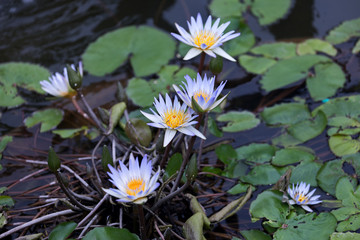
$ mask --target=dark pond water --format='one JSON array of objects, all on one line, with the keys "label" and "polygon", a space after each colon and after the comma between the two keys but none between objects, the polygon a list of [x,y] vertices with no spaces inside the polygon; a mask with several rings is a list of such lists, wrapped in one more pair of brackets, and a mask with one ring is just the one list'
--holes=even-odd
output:
[{"label": "dark pond water", "polygon": [[[36,63],[48,68],[51,72],[62,71],[64,64],[77,62],[81,59],[81,55],[89,44],[105,33],[123,26],[138,24],[144,24],[158,27],[165,32],[176,32],[174,22],[184,25],[186,20],[200,12],[203,17],[209,14],[207,7],[210,1],[202,0],[154,0],[150,1],[132,0],[51,1],[45,0],[1,0],[0,5],[0,63],[11,62],[25,62]],[[65,156],[88,156],[95,143],[82,138],[62,140],[49,133],[40,134],[38,126],[27,130],[23,125],[23,119],[33,112],[50,104],[66,109],[68,116],[62,126],[75,127],[82,125],[73,113],[74,109],[70,101],[62,100],[49,102],[40,97],[28,98],[28,104],[14,109],[1,109],[2,113],[0,120],[0,135],[14,135],[14,140],[8,147],[2,160],[3,169],[0,173],[0,186],[6,186],[38,169],[22,163],[23,159],[46,159],[48,147],[52,145]],[[286,17],[269,26],[260,26],[255,18],[249,14],[245,16],[259,43],[270,42],[278,40],[299,42],[307,38],[327,36],[328,31],[343,21],[359,17],[360,1],[356,0],[298,0],[292,2],[292,6]],[[275,98],[277,94],[268,95],[260,89],[256,76],[246,74],[236,63],[225,62],[224,71],[229,73],[226,77],[229,81],[225,91],[232,90],[225,110],[247,110],[254,111],[265,96],[268,101]],[[120,79],[126,85],[126,80],[133,77],[129,65],[110,75],[101,78],[86,75],[84,84],[86,97],[92,107],[109,106],[115,102],[115,82]],[[232,145],[236,147],[253,142],[268,142],[279,130],[260,126],[252,130],[235,134],[228,134],[224,137],[235,140]],[[359,59],[349,59],[350,45],[344,44],[340,46],[342,53],[337,61],[344,66],[349,74],[345,91],[352,92],[358,90],[360,80]],[[29,203],[34,193],[30,192],[19,197],[19,193],[41,186],[54,180],[51,176],[41,175],[36,178],[17,185],[8,192],[16,201],[16,208],[21,208]],[[236,216],[231,218],[223,224],[236,230],[261,227],[259,223],[251,224],[248,212],[249,204]],[[334,157],[328,149],[325,134],[306,143],[325,161]],[[284,98],[290,102],[293,95],[305,94],[301,88]],[[203,157],[210,163],[216,162],[216,157],[212,154],[207,154]],[[227,188],[232,184],[218,183],[220,187]],[[210,137],[209,142],[216,140]]]}]

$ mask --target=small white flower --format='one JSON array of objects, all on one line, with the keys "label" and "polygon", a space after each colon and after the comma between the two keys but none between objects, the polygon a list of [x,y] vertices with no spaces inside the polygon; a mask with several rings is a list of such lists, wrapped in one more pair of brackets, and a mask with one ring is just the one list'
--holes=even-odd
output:
[{"label": "small white flower", "polygon": [[112,188],[108,189],[102,189],[107,193],[112,196],[116,197],[118,202],[141,204],[145,203],[147,200],[147,196],[156,190],[160,184],[157,181],[160,173],[160,169],[151,177],[152,170],[152,166],[151,161],[147,161],[147,155],[145,155],[141,163],[141,167],[139,164],[138,158],[134,159],[133,155],[131,153],[129,161],[129,170],[120,160],[120,169],[116,169],[109,164],[108,166],[111,172],[111,173],[107,172],[110,177],[109,181],[115,185],[117,189]]},{"label": "small white flower", "polygon": [[211,110],[217,106],[225,99],[227,95],[218,100],[217,99],[224,87],[227,82],[221,82],[219,87],[214,91],[214,84],[215,78],[213,77],[208,79],[205,74],[203,80],[198,72],[197,79],[191,79],[191,77],[187,75],[185,77],[187,83],[183,82],[185,88],[181,85],[182,91],[175,85],[173,86],[178,95],[186,105],[190,107],[195,110],[194,106],[192,106],[192,97],[200,107],[204,113]]},{"label": "small white flower", "polygon": [[204,26],[200,13],[198,13],[197,18],[191,17],[191,22],[187,22],[190,34],[182,27],[175,23],[176,26],[180,34],[172,33],[171,34],[180,41],[188,45],[193,47],[188,52],[184,58],[184,60],[188,60],[198,55],[202,52],[204,52],[212,57],[216,57],[215,53],[231,61],[237,61],[222,49],[220,47],[223,43],[236,37],[240,36],[240,33],[235,33],[232,31],[223,34],[224,31],[230,23],[229,21],[219,26],[220,19],[219,17],[212,26],[212,18],[213,17],[209,16]]},{"label": "small white flower", "polygon": [[320,203],[323,201],[319,200],[320,195],[311,196],[314,194],[314,193],[316,189],[315,189],[309,193],[310,188],[310,184],[306,184],[305,182],[300,182],[300,185],[298,182],[295,187],[293,183],[292,189],[290,186],[289,186],[287,191],[291,198],[288,202],[292,205],[296,204],[299,205],[304,209],[309,212],[313,212],[311,208],[306,205],[311,205]]},{"label": "small white flower", "polygon": [[191,109],[187,109],[186,103],[181,105],[176,96],[173,104],[167,93],[166,95],[166,103],[160,94],[159,96],[159,102],[155,97],[154,105],[158,113],[158,114],[151,109],[150,110],[154,113],[152,114],[147,113],[140,111],[143,115],[154,123],[148,123],[150,126],[158,128],[165,128],[164,147],[168,145],[174,137],[177,131],[178,131],[187,135],[193,136],[195,135],[203,139],[206,139],[201,132],[200,132],[191,125],[198,123],[192,120],[198,115],[191,116],[195,112]]},{"label": "small white flower", "polygon": [[[59,97],[70,97],[75,95],[76,94],[75,90],[70,87],[68,75],[67,70],[68,69],[64,68],[63,75],[57,72],[56,73],[49,77],[49,81],[45,80],[39,82],[43,90],[48,93],[54,96]],[[71,67],[76,71],[78,71],[81,76],[83,76],[83,70],[82,63],[80,60],[78,70],[76,70],[74,65],[72,63]]]}]

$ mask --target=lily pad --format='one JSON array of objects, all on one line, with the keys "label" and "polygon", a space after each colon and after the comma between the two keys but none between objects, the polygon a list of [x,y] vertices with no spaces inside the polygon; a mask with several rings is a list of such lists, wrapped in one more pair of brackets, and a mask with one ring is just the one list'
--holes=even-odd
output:
[{"label": "lily pad", "polygon": [[223,136],[223,132],[219,129],[215,120],[215,119],[210,116],[208,116],[208,128],[210,133],[217,137],[221,137]]},{"label": "lily pad", "polygon": [[360,191],[359,189],[355,189],[353,185],[349,180],[347,177],[343,177],[338,180],[338,181],[336,185],[336,198],[342,201],[342,205],[346,207],[354,207],[359,209],[360,207]]},{"label": "lily pad", "polygon": [[65,138],[72,138],[78,135],[83,131],[85,131],[89,128],[86,126],[84,126],[80,128],[70,129],[61,129],[53,130],[52,132],[56,134],[60,135],[60,137]]},{"label": "lily pad", "polygon": [[331,150],[334,154],[338,156],[342,156],[352,154],[359,152],[360,148],[360,141],[356,139],[354,139],[350,136],[346,135],[335,134],[329,137],[329,145]]},{"label": "lily pad", "polygon": [[264,218],[269,221],[265,223],[273,227],[280,227],[286,221],[286,217],[289,213],[289,208],[287,204],[282,202],[283,193],[273,190],[269,190],[263,192],[258,195],[256,199],[251,203],[249,211],[250,212],[252,221],[254,222]]},{"label": "lily pad", "polygon": [[360,227],[360,214],[356,214],[351,216],[347,219],[339,223],[336,229],[338,232],[351,231],[357,231]]},{"label": "lily pad", "polygon": [[49,109],[37,111],[32,114],[32,116],[28,117],[24,120],[24,124],[29,128],[39,123],[41,123],[40,133],[41,132],[45,132],[50,130],[56,127],[63,119],[63,115],[64,115],[63,111],[58,109],[52,108]]},{"label": "lily pad", "polygon": [[315,54],[318,52],[326,53],[327,55],[334,56],[338,53],[337,52],[336,48],[332,47],[334,46],[328,42],[325,41],[320,39],[309,39],[305,41],[299,44],[298,43],[297,50],[298,55]]},{"label": "lily pad", "polygon": [[295,216],[294,218],[288,219],[284,223],[286,227],[280,228],[275,232],[274,236],[274,240],[286,240],[290,239],[295,240],[301,240],[305,239],[310,240],[328,240],[330,236],[334,231],[337,223],[336,218],[330,213],[320,213],[317,217],[315,213],[310,214],[302,215]]},{"label": "lily pad", "polygon": [[347,232],[345,233],[334,232],[330,237],[330,240],[359,240],[360,238],[360,234],[358,233]]},{"label": "lily pad", "polygon": [[212,15],[218,17],[222,17],[220,18],[226,17],[241,16],[242,14],[246,9],[246,5],[236,0],[214,0],[210,3],[209,7],[209,11],[210,9]]},{"label": "lily pad", "polygon": [[310,118],[310,113],[307,106],[305,104],[299,103],[283,103],[285,104],[274,105],[276,106],[265,108],[264,110],[261,114],[261,116],[266,123],[270,125],[278,125],[276,124],[287,125],[294,124],[296,123]]},{"label": "lily pad", "polygon": [[341,116],[342,116],[350,118],[356,118],[357,120],[360,115],[360,109],[358,104],[360,101],[360,95],[352,95],[354,96],[338,97],[340,98],[331,99],[327,102],[321,105],[313,111],[313,115],[314,114],[318,111],[322,111],[326,114],[327,118]]},{"label": "lily pad", "polygon": [[164,180],[166,180],[169,178],[179,170],[181,166],[183,159],[182,155],[180,153],[176,153],[172,155],[167,164],[164,175]]},{"label": "lily pad", "polygon": [[243,182],[249,183],[253,185],[262,185],[275,184],[279,179],[285,172],[288,168],[281,168],[275,167],[269,164],[265,164],[263,165],[259,165],[254,167],[247,175],[243,176],[242,175],[239,179]]},{"label": "lily pad", "polygon": [[316,178],[317,174],[320,169],[322,165],[322,164],[315,162],[302,162],[293,169],[292,172],[290,180],[291,183],[297,183],[302,181],[307,183],[314,187],[318,186],[317,185],[317,181]]},{"label": "lily pad", "polygon": [[336,217],[337,221],[341,221],[345,220],[350,217],[349,216],[360,213],[360,210],[358,208],[352,207],[341,207],[341,208],[331,211],[332,214]]},{"label": "lily pad", "polygon": [[19,96],[16,87],[21,87],[33,91],[40,93],[44,93],[39,83],[42,80],[48,79],[50,74],[48,70],[40,66],[35,64],[23,63],[18,63],[12,62],[8,63],[0,64],[0,107],[15,107],[25,102],[25,100]]},{"label": "lily pad", "polygon": [[222,114],[217,117],[217,121],[224,122],[228,122],[227,125],[221,129],[225,132],[238,132],[251,129],[257,126],[260,122],[253,113],[246,111],[238,112],[234,111],[230,111],[230,112],[223,114]]},{"label": "lily pad", "polygon": [[260,25],[265,25],[273,23],[279,19],[285,16],[289,9],[291,4],[291,0],[274,0],[270,1],[266,0],[254,0],[252,5],[251,8],[252,13],[258,18]]},{"label": "lily pad", "polygon": [[256,57],[248,55],[243,55],[239,57],[239,62],[242,67],[248,72],[256,74],[262,74],[267,71],[270,67],[274,65],[277,61],[266,57]]},{"label": "lily pad", "polygon": [[269,69],[265,74],[260,81],[263,89],[267,91],[270,91],[284,87],[292,83],[294,83],[306,77],[310,68],[316,64],[322,62],[322,63],[332,61],[328,58],[323,56],[315,55],[306,55],[302,56],[296,56],[292,58],[286,59],[281,60],[271,67]]},{"label": "lily pad", "polygon": [[324,164],[320,169],[317,175],[318,184],[324,191],[329,193],[333,195],[335,195],[335,189],[337,181],[342,177],[347,176],[345,172],[343,171],[342,166],[344,161],[342,160],[335,160],[324,163]]},{"label": "lily pad", "polygon": [[359,18],[351,20],[345,21],[341,24],[329,32],[328,36],[326,36],[325,40],[333,44],[337,44],[345,42],[351,38],[354,37],[359,37],[360,35],[360,18]]},{"label": "lily pad", "polygon": [[307,87],[312,98],[316,101],[322,100],[326,98],[332,97],[336,93],[338,89],[343,87],[346,81],[346,77],[340,66],[332,62],[327,63],[322,63],[315,65],[314,72],[315,70],[315,76],[309,76],[306,81]]},{"label": "lily pad", "polygon": [[246,230],[240,231],[241,235],[247,240],[271,240],[272,238],[270,236],[263,232],[259,230],[252,229],[250,230]]},{"label": "lily pad", "polygon": [[136,76],[146,76],[158,72],[163,65],[167,64],[170,59],[174,57],[175,49],[175,42],[170,36],[154,28],[146,26],[138,26],[140,27],[128,26],[108,33],[98,38],[95,42],[90,44],[82,56],[84,64],[84,69],[90,73],[97,76],[104,76],[104,75],[112,72],[119,67],[124,64],[130,54],[130,61]]},{"label": "lily pad", "polygon": [[96,239],[107,240],[119,239],[134,240],[140,240],[140,239],[137,235],[133,234],[130,232],[125,228],[119,229],[120,228],[110,227],[97,227],[87,233],[83,239],[84,240],[92,240]]},{"label": "lily pad", "polygon": [[263,44],[254,48],[252,48],[250,52],[251,52],[258,55],[263,55],[264,57],[276,59],[286,59],[297,56],[296,55],[296,44],[294,43],[281,42],[277,42],[273,43]]},{"label": "lily pad", "polygon": [[78,225],[74,222],[63,222],[56,226],[52,231],[49,236],[49,240],[64,240],[74,231],[77,226]]},{"label": "lily pad", "polygon": [[277,148],[273,146],[268,144],[261,144],[253,143],[247,146],[243,146],[238,148],[236,148],[237,158],[239,160],[244,158],[247,162],[259,164],[257,163],[263,163],[270,162],[270,161],[274,155]]},{"label": "lily pad", "polygon": [[222,144],[215,149],[215,153],[219,160],[221,160],[224,164],[228,164],[235,160],[237,158],[237,154],[233,147],[231,145],[227,144]]},{"label": "lily pad", "polygon": [[283,166],[294,163],[303,161],[304,162],[309,162],[314,160],[315,158],[314,154],[308,149],[304,147],[298,147],[300,146],[296,147],[291,147],[282,149],[277,151],[275,155],[272,159],[272,164],[278,166]]}]

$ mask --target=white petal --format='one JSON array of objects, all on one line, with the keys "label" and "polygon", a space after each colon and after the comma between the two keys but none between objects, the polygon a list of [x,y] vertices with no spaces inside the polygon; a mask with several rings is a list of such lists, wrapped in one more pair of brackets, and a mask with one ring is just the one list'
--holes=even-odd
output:
[{"label": "white petal", "polygon": [[186,128],[192,132],[192,133],[201,138],[205,140],[206,138],[202,133],[193,127],[191,126],[187,126]]},{"label": "white petal", "polygon": [[209,50],[204,50],[205,53],[214,58],[216,58],[216,56],[214,52],[212,50],[208,49]]},{"label": "white petal", "polygon": [[202,51],[196,48],[191,48],[187,53],[184,58],[184,60],[188,60],[193,58],[199,55]]},{"label": "white petal", "polygon": [[171,141],[174,137],[177,131],[172,129],[166,129],[165,131],[164,142],[163,146],[166,147]]},{"label": "white petal", "polygon": [[222,49],[219,47],[212,49],[213,53],[214,52],[218,55],[223,57],[231,61],[235,62],[237,61]]},{"label": "white petal", "polygon": [[305,210],[309,212],[313,212],[313,210],[309,207],[306,205],[301,205],[301,207]]}]

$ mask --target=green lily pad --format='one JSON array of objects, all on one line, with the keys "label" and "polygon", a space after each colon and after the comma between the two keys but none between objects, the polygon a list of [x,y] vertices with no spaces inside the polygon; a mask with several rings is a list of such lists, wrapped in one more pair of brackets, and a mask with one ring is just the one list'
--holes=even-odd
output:
[{"label": "green lily pad", "polygon": [[325,39],[332,44],[337,44],[345,42],[351,38],[354,37],[359,37],[360,35],[360,18],[359,18],[351,20],[345,21],[341,24],[329,32]]},{"label": "green lily pad", "polygon": [[183,159],[182,155],[180,153],[176,153],[172,155],[167,164],[164,175],[164,180],[166,180],[169,178],[179,170],[181,166]]},{"label": "green lily pad", "polygon": [[270,125],[275,125],[279,124],[286,125],[294,124],[296,123],[310,118],[310,113],[307,106],[305,104],[299,103],[283,103],[285,104],[274,105],[276,106],[265,108],[264,110],[261,114],[261,116],[266,123]]},{"label": "green lily pad", "polygon": [[85,131],[89,128],[86,126],[84,126],[80,128],[70,129],[59,129],[51,131],[55,134],[61,135],[60,136],[60,137],[65,138],[72,138],[78,135],[83,131]]},{"label": "green lily pad", "polygon": [[271,240],[272,238],[270,236],[263,232],[259,230],[252,229],[250,230],[246,230],[240,231],[241,235],[247,240]]},{"label": "green lily pad", "polygon": [[263,44],[259,46],[252,48],[250,52],[251,52],[258,55],[263,55],[264,57],[276,59],[286,59],[291,58],[296,56],[296,44],[294,43],[280,42],[274,42],[276,43],[271,43]]},{"label": "green lily pad", "polygon": [[237,132],[251,129],[257,126],[260,122],[253,113],[246,111],[238,112],[234,111],[230,111],[230,112],[223,114],[222,114],[217,117],[217,121],[224,122],[228,122],[227,125],[221,129],[225,132]]},{"label": "green lily pad", "polygon": [[270,161],[274,155],[277,148],[273,146],[268,144],[261,144],[253,143],[247,146],[243,146],[238,148],[236,148],[237,158],[238,160],[243,159],[244,159],[248,162],[255,163],[263,163],[270,162]]},{"label": "green lily pad", "polygon": [[324,113],[320,111],[319,111],[317,115],[312,119],[302,121],[294,124],[290,126],[287,130],[290,135],[299,140],[302,142],[305,142],[321,134],[325,129],[327,123],[327,119]]},{"label": "green lily pad", "polygon": [[82,56],[84,64],[84,69],[93,75],[100,76],[110,73],[125,63],[126,59],[130,56],[130,61],[136,76],[146,76],[158,72],[163,65],[167,64],[170,59],[174,57],[175,49],[175,42],[170,36],[170,35],[151,27],[145,26],[133,27],[135,26],[128,26],[108,33],[98,38],[95,42],[90,44]]},{"label": "green lily pad", "polygon": [[343,87],[346,80],[345,75],[340,66],[332,62],[327,63],[323,63],[315,65],[315,76],[309,76],[306,81],[307,87],[312,98],[316,101],[322,100],[332,96],[336,93],[338,89]]},{"label": "green lily pad", "polygon": [[261,25],[265,25],[273,23],[279,19],[285,16],[289,9],[291,4],[291,0],[274,0],[270,1],[264,0],[254,0],[252,5],[251,8],[252,13],[257,17],[260,24]]},{"label": "green lily pad", "polygon": [[143,79],[137,78],[133,78],[129,80],[128,85],[126,89],[126,93],[131,100],[137,105],[144,107],[149,106],[151,106],[154,101],[154,97],[158,98],[158,93],[155,92],[151,87],[150,83],[147,81]]},{"label": "green lily pad", "polygon": [[357,176],[360,176],[360,153],[355,153],[357,154],[348,155],[343,157],[343,161],[344,160],[348,163],[352,165],[354,169]]},{"label": "green lily pad", "polygon": [[289,213],[289,208],[287,204],[282,202],[283,193],[273,190],[269,190],[263,192],[258,195],[256,199],[251,203],[249,211],[251,215],[251,218],[253,222],[257,221],[263,218],[267,219],[269,221],[265,224],[275,227],[280,227],[286,221],[286,217]]},{"label": "green lily pad", "polygon": [[326,162],[320,169],[317,175],[318,185],[326,192],[330,193],[331,195],[335,195],[335,189],[337,181],[342,177],[347,176],[345,172],[343,171],[342,167],[344,160],[334,160],[332,161]]},{"label": "green lily pad", "polygon": [[310,68],[316,64],[322,62],[330,62],[331,60],[327,57],[316,55],[306,55],[302,56],[297,56],[287,59],[281,60],[271,67],[269,69],[265,74],[260,81],[263,89],[267,91],[270,91],[284,87],[292,83],[294,83],[306,77]]},{"label": "green lily pad", "polygon": [[342,205],[346,207],[354,207],[359,209],[360,207],[360,192],[357,188],[356,192],[352,183],[351,183],[347,177],[343,177],[338,180],[338,181],[336,185],[336,198],[342,201]]},{"label": "green lily pad", "polygon": [[343,233],[334,232],[330,237],[330,240],[359,240],[360,238],[360,234],[356,233],[349,232]]},{"label": "green lily pad", "polygon": [[237,158],[237,154],[233,147],[231,145],[227,144],[223,144],[215,148],[215,153],[219,160],[221,160],[223,163],[228,164],[233,161]]},{"label": "green lily pad", "polygon": [[355,45],[352,51],[353,54],[356,54],[360,52],[360,40],[358,40]]},{"label": "green lily pad", "polygon": [[6,206],[10,207],[14,206],[15,202],[14,201],[10,196],[2,195],[0,197],[0,207]]},{"label": "green lily pad", "polygon": [[352,154],[359,152],[360,148],[360,141],[356,139],[354,139],[350,136],[346,135],[335,134],[329,137],[329,145],[331,150],[334,154],[338,156],[342,156]]},{"label": "green lily pad", "polygon": [[309,162],[314,160],[315,158],[314,153],[307,148],[298,146],[296,147],[292,147],[286,148],[276,151],[275,155],[272,159],[272,164],[278,166],[283,166],[294,163],[303,161],[304,162]]},{"label": "green lily pad", "polygon": [[288,219],[284,223],[286,227],[280,228],[275,232],[274,236],[274,240],[286,240],[290,239],[295,240],[305,240],[303,239],[312,240],[328,240],[330,236],[334,231],[337,223],[336,218],[330,213],[320,213],[317,217],[315,213],[310,214],[295,216],[294,218]]},{"label": "green lily pad", "polygon": [[120,228],[110,227],[97,227],[87,233],[83,239],[84,240],[92,240],[96,239],[107,240],[121,239],[132,240],[140,240],[140,239],[137,235],[133,234],[126,229],[127,228],[118,229]]},{"label": "green lily pad", "polygon": [[63,222],[56,226],[52,231],[49,236],[49,240],[64,240],[74,231],[77,226],[78,225],[74,222]]},{"label": "green lily pad", "polygon": [[[241,182],[237,184],[227,191],[230,194],[235,195],[246,192],[248,188],[250,185],[245,183],[241,183]],[[253,188],[255,189],[254,186]]]},{"label": "green lily pad", "polygon": [[349,216],[360,213],[360,210],[358,208],[352,207],[341,207],[341,208],[331,211],[332,214],[336,217],[337,221],[342,221],[348,218],[349,218]]},{"label": "green lily pad", "polygon": [[238,178],[246,175],[247,173],[248,166],[242,161],[233,161],[226,165],[226,166],[221,175],[230,178]]},{"label": "green lily pad", "polygon": [[360,95],[352,95],[354,96],[338,97],[340,98],[331,99],[327,102],[321,105],[313,111],[313,114],[321,110],[322,111],[326,114],[327,118],[334,117],[343,116],[345,117],[359,119],[360,113],[360,109],[358,106],[358,104],[360,100]]},{"label": "green lily pad", "polygon": [[212,15],[218,17],[222,17],[220,18],[226,17],[241,16],[242,14],[246,9],[246,5],[236,0],[212,0],[209,6],[209,10],[210,10]]},{"label": "green lily pad", "polygon": [[56,127],[63,119],[63,115],[64,115],[63,111],[58,109],[52,108],[49,109],[37,111],[32,114],[33,115],[28,117],[24,120],[24,124],[29,128],[39,123],[41,123],[40,133],[41,132],[45,132],[50,130]]},{"label": "green lily pad", "polygon": [[262,74],[267,71],[270,67],[274,65],[277,61],[266,57],[256,57],[247,55],[243,55],[239,57],[239,62],[242,67],[248,72],[256,74]]},{"label": "green lily pad", "polygon": [[315,52],[320,52],[325,53],[331,56],[335,56],[337,54],[337,50],[330,43],[320,39],[309,39],[305,41],[299,44],[298,43],[297,50],[298,55],[315,54],[317,53]]},{"label": "green lily pad", "polygon": [[223,136],[223,132],[219,129],[215,120],[216,119],[214,119],[210,116],[208,116],[208,129],[210,133],[217,137],[221,137]]},{"label": "green lily pad", "polygon": [[336,229],[336,231],[340,232],[349,231],[357,231],[360,227],[360,214],[356,214],[351,216],[347,219],[339,223]]},{"label": "green lily pad", "polygon": [[295,167],[292,171],[291,177],[290,180],[291,183],[297,183],[302,181],[307,183],[314,187],[318,186],[317,185],[316,176],[322,165],[322,164],[315,162],[301,162],[300,164]]},{"label": "green lily pad", "polygon": [[229,19],[224,19],[224,21],[231,21],[231,23],[228,27],[228,29],[234,30],[241,33],[241,35],[232,40],[225,43],[224,42],[223,48],[228,54],[232,56],[236,56],[244,53],[251,49],[251,48],[255,43],[256,41],[254,33],[252,31],[244,20],[240,18],[227,18]]},{"label": "green lily pad", "polygon": [[254,167],[247,175],[243,176],[242,175],[239,179],[243,182],[249,183],[253,185],[262,185],[275,184],[284,173],[286,172],[287,168],[281,168],[275,167],[269,164],[265,164],[263,165],[259,165]]},{"label": "green lily pad", "polygon": [[20,105],[26,101],[19,96],[16,87],[21,87],[33,91],[40,93],[44,93],[39,83],[42,80],[47,80],[50,74],[48,70],[40,66],[35,64],[23,63],[18,63],[13,62],[9,63],[0,64],[0,107],[15,107]]}]

